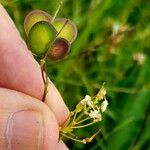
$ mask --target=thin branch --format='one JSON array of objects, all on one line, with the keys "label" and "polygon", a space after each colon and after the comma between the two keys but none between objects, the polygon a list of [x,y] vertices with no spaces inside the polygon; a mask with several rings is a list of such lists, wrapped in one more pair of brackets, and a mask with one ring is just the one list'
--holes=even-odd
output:
[{"label": "thin branch", "polygon": [[51,22],[52,24],[55,19],[60,10],[62,5],[62,1],[59,1],[59,3],[58,7],[55,12],[54,16],[52,18]]},{"label": "thin branch", "polygon": [[67,138],[76,142],[83,143],[83,140],[80,140],[72,137],[65,134],[61,133],[62,136]]},{"label": "thin branch", "polygon": [[[48,90],[47,91],[48,87],[48,76],[46,63],[45,61],[42,71],[41,69],[42,73],[42,74],[44,85],[44,91],[42,100],[44,103],[46,95]],[[44,76],[44,74],[45,75],[45,79]],[[45,71],[45,74],[44,73]]]},{"label": "thin branch", "polygon": [[70,127],[73,129],[75,129],[87,127],[92,125],[98,122],[96,121],[92,121],[94,122],[91,122],[87,124],[83,125]]}]

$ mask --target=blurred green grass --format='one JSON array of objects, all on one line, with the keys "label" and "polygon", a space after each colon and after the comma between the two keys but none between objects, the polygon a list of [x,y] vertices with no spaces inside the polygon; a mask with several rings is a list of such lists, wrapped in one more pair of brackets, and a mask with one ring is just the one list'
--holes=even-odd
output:
[{"label": "blurred green grass", "polygon": [[[102,128],[103,135],[98,135],[96,139],[91,143],[86,145],[76,143],[69,141],[65,141],[71,150],[89,149],[87,150],[123,150],[132,149],[131,147],[138,138],[135,149],[140,150],[150,150],[150,113],[147,113],[150,106],[150,68],[149,70],[150,62],[150,0],[77,0],[64,0],[62,8],[57,17],[62,17],[69,18],[75,22],[78,28],[78,35],[77,40],[73,43],[70,54],[63,60],[58,62],[49,62],[48,68],[49,76],[56,85],[63,97],[70,110],[74,108],[75,104],[87,94],[93,96],[104,82],[106,83],[107,93],[107,98],[109,101],[109,109],[105,114],[101,123],[84,131],[80,132],[81,136],[90,135],[89,131],[95,130],[97,128]],[[30,10],[37,9],[42,9],[53,15],[59,2],[52,0],[27,0],[23,1],[19,0],[15,0],[12,2],[9,0],[11,3],[5,6],[15,23],[23,38],[25,38],[23,27],[23,21],[25,16]],[[145,59],[144,63],[140,65],[132,59],[136,52],[144,53]]]}]

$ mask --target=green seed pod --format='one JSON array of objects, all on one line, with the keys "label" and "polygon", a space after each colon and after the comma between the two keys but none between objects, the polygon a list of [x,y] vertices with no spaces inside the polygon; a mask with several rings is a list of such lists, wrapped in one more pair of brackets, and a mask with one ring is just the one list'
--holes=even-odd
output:
[{"label": "green seed pod", "polygon": [[33,26],[29,32],[29,39],[28,37],[29,46],[32,52],[39,57],[43,57],[45,53],[46,53],[51,42],[53,42],[53,41],[56,37],[56,31],[54,27],[49,23],[44,21],[39,21],[41,22],[38,22]]},{"label": "green seed pod", "polygon": [[51,21],[51,16],[47,13],[41,10],[34,10],[30,12],[26,17],[24,21],[24,28],[27,35],[28,35],[30,30],[34,24],[40,21],[46,21],[50,23]]},{"label": "green seed pod", "polygon": [[[77,35],[77,28],[76,26],[71,20],[64,18],[56,18],[53,23],[52,23],[55,28],[57,31],[58,32],[62,29],[62,30],[59,34],[58,37],[64,38],[65,39],[71,43],[76,39]],[[63,30],[62,28],[63,26],[64,26]],[[64,25],[66,23],[65,27]],[[66,21],[68,20],[68,22]]]},{"label": "green seed pod", "polygon": [[51,47],[49,51],[48,58],[52,60],[58,60],[64,58],[65,55],[69,52],[70,48],[70,44],[66,39],[62,38],[57,38]]}]

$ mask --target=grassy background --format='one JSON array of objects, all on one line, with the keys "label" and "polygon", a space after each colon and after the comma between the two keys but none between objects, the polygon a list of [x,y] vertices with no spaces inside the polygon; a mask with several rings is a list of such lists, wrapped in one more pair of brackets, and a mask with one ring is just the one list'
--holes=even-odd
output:
[{"label": "grassy background", "polygon": [[[98,90],[104,81],[106,82],[107,94],[107,98],[109,101],[109,108],[103,117],[103,121],[100,123],[79,133],[82,136],[90,136],[97,128],[101,128],[103,132],[103,135],[98,135],[96,139],[91,143],[86,145],[75,143],[71,141],[65,141],[71,150],[81,150],[85,149],[92,150],[122,150],[133,149],[131,146],[135,144],[137,145],[134,149],[143,150],[150,150],[150,91],[150,58],[150,0],[64,0],[62,9],[58,15],[58,17],[62,17],[69,18],[75,22],[78,28],[78,35],[77,39],[73,44],[69,55],[62,61],[49,63],[48,73],[51,79],[56,85],[70,109],[73,109],[76,103],[87,94],[93,96]],[[42,9],[53,15],[58,4],[57,1],[51,0],[13,0],[15,1],[5,6],[23,37],[24,37],[23,22],[24,18],[28,11],[35,9]],[[133,59],[133,55],[138,52],[144,53],[145,59],[144,63],[140,65],[135,61]]]}]

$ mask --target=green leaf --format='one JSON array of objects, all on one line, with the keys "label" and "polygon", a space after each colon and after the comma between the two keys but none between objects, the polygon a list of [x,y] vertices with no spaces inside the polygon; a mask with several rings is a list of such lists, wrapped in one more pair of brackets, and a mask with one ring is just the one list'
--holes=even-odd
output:
[{"label": "green leaf", "polygon": [[29,33],[29,37],[28,42],[29,42],[29,46],[32,52],[39,57],[43,57],[45,53],[46,53],[51,42],[53,42],[53,41],[56,37],[56,31],[54,27],[49,23],[44,21],[39,21],[41,22],[37,22],[31,29]]},{"label": "green leaf", "polygon": [[34,24],[40,21],[46,21],[50,23],[51,21],[51,16],[47,13],[41,10],[34,10],[30,12],[26,17],[24,21],[24,28],[27,35],[28,35],[30,30]]}]

